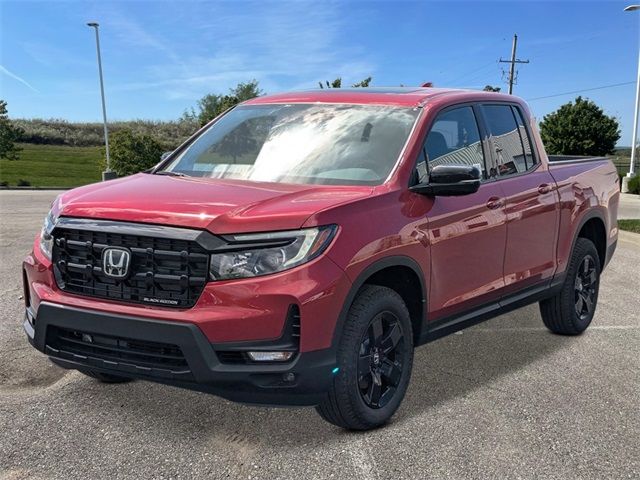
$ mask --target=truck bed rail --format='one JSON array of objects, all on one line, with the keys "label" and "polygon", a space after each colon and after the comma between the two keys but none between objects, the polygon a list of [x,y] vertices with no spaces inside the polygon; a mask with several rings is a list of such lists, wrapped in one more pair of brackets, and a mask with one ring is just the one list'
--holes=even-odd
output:
[{"label": "truck bed rail", "polygon": [[611,160],[606,157],[600,156],[588,156],[566,155],[548,155],[548,159],[551,164],[563,163],[567,163],[588,162],[596,161]]}]

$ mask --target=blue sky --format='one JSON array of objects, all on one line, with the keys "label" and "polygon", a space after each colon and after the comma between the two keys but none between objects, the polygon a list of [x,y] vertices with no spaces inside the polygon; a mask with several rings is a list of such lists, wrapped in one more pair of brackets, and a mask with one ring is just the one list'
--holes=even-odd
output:
[{"label": "blue sky", "polygon": [[84,25],[89,19],[101,22],[101,40],[109,119],[174,119],[206,93],[224,93],[235,84],[255,78],[266,92],[316,87],[319,80],[341,77],[349,84],[372,74],[375,86],[417,85],[429,80],[439,87],[481,88],[488,83],[506,88],[501,73],[507,66],[496,61],[509,56],[513,33],[519,34],[518,57],[532,61],[527,65],[521,65],[514,93],[528,100],[538,120],[577,94],[538,98],[572,91],[622,83],[630,84],[581,93],[620,119],[622,131],[621,145],[630,145],[640,25],[640,12],[622,12],[631,1],[481,2],[383,2],[155,1],[0,1],[0,97],[7,100],[11,117],[63,118],[70,120],[99,120],[101,113],[93,31]]}]

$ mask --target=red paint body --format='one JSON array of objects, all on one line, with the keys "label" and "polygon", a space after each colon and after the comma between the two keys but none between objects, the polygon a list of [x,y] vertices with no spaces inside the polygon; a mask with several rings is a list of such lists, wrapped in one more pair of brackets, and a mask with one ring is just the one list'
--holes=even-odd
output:
[{"label": "red paint body", "polygon": [[[383,185],[349,187],[300,185],[158,176],[143,174],[71,190],[61,195],[52,208],[63,216],[158,224],[209,230],[214,234],[273,231],[332,224],[340,228],[330,247],[317,259],[290,270],[258,278],[209,282],[195,306],[187,310],[116,303],[61,292],[54,281],[51,264],[40,252],[37,243],[25,262],[32,307],[36,310],[41,301],[118,314],[193,323],[198,326],[212,343],[273,339],[281,334],[288,304],[300,306],[302,353],[331,347],[337,320],[354,283],[367,268],[383,258],[401,256],[413,259],[423,272],[426,297],[425,319],[427,323],[495,301],[509,293],[548,280],[564,271],[575,236],[587,215],[598,214],[604,225],[607,251],[616,241],[618,191],[616,171],[608,160],[550,165],[536,130],[532,128],[541,164],[534,172],[482,184],[477,193],[459,197],[427,197],[408,190],[419,150],[436,114],[445,107],[466,102],[514,102],[531,118],[527,105],[515,97],[491,93],[451,91],[427,88],[408,93],[386,93],[342,91],[308,92],[261,97],[247,103],[343,103],[411,106],[422,109],[417,125],[389,179]],[[504,206],[490,210],[486,204],[493,198]],[[539,187],[546,185],[550,188],[541,194]]]}]

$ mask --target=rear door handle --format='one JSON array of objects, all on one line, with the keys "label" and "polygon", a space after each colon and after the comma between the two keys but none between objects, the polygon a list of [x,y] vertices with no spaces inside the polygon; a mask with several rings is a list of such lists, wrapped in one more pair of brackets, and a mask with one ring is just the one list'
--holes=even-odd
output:
[{"label": "rear door handle", "polygon": [[538,192],[541,194],[545,194],[550,193],[553,189],[553,187],[551,185],[547,184],[541,184],[538,188]]},{"label": "rear door handle", "polygon": [[502,207],[503,205],[503,200],[498,197],[493,197],[489,198],[486,204],[487,208],[492,209],[497,209]]}]

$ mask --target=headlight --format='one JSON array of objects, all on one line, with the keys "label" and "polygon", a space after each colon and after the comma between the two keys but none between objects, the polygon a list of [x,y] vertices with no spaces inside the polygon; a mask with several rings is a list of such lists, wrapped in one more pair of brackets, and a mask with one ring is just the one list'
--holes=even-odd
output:
[{"label": "headlight", "polygon": [[326,249],[335,235],[338,228],[334,225],[290,231],[252,234],[244,234],[227,237],[229,243],[222,248],[220,253],[216,253],[211,256],[210,275],[212,280],[221,280],[252,277],[274,273],[289,269],[307,262],[317,257]]},{"label": "headlight", "polygon": [[55,227],[57,218],[54,217],[51,211],[50,211],[45,218],[40,237],[40,249],[44,256],[50,260],[51,260],[52,256],[53,239],[52,232]]}]

